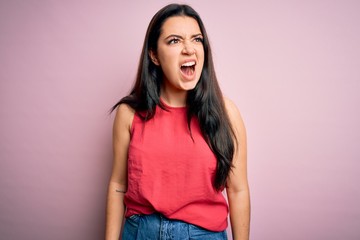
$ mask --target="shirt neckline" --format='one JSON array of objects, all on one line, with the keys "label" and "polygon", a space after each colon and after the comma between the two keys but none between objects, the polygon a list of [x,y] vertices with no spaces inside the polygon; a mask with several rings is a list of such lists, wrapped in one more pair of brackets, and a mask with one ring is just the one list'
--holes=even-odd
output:
[{"label": "shirt neckline", "polygon": [[180,107],[171,106],[164,102],[164,101],[160,96],[160,101],[163,106],[168,109],[181,110],[186,110],[187,108],[187,106],[178,106]]}]

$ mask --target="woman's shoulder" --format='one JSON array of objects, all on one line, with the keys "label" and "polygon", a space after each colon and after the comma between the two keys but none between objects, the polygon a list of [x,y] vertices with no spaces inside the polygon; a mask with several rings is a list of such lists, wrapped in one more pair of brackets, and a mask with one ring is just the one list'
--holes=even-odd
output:
[{"label": "woman's shoulder", "polygon": [[132,115],[136,112],[135,111],[129,104],[125,103],[123,103],[119,104],[116,108],[116,114],[128,114]]},{"label": "woman's shoulder", "polygon": [[131,129],[132,122],[135,114],[135,110],[132,107],[125,103],[122,103],[118,105],[115,110],[116,112],[114,122],[114,126],[123,126],[129,129]]},{"label": "woman's shoulder", "polygon": [[[224,96],[223,98],[224,102],[225,108],[229,115],[237,115],[237,114],[240,115],[239,109],[238,109],[236,105],[232,100],[227,97]],[[232,116],[228,116],[230,117]]]},{"label": "woman's shoulder", "polygon": [[230,99],[224,96],[223,98],[226,111],[228,115],[230,121],[232,125],[236,126],[242,130],[244,130],[245,127],[244,126],[243,120],[239,110],[235,103]]}]

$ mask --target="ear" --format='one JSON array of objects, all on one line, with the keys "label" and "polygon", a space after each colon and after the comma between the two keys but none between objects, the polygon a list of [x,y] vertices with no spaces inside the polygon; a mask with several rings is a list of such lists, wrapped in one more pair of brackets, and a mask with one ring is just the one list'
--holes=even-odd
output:
[{"label": "ear", "polygon": [[152,50],[149,51],[149,56],[151,60],[155,65],[160,66],[160,64],[157,58],[156,53]]}]

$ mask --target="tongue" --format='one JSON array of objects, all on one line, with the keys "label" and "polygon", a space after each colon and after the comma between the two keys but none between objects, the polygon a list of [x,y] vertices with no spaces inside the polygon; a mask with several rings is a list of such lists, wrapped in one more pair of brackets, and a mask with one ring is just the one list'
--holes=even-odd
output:
[{"label": "tongue", "polygon": [[186,75],[190,75],[189,76],[193,74],[194,72],[194,68],[192,67],[181,67],[181,71]]}]

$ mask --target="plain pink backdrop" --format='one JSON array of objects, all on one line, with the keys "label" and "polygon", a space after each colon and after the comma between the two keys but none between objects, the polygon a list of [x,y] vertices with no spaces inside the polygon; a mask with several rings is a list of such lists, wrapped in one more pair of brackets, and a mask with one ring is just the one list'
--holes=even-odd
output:
[{"label": "plain pink backdrop", "polygon": [[[224,93],[238,105],[247,126],[249,151],[248,159],[252,204],[251,240],[320,240],[360,240],[360,190],[359,186],[360,166],[360,45],[360,2],[356,0],[238,1],[203,1],[188,1],[202,16],[210,36],[218,77]],[[111,167],[112,156],[111,139],[112,117],[108,115],[109,108],[130,89],[134,78],[146,28],[153,14],[169,1],[92,1],[78,0],[56,1],[34,0],[22,1],[0,0],[0,239],[102,239],[104,233],[106,189]]]}]

